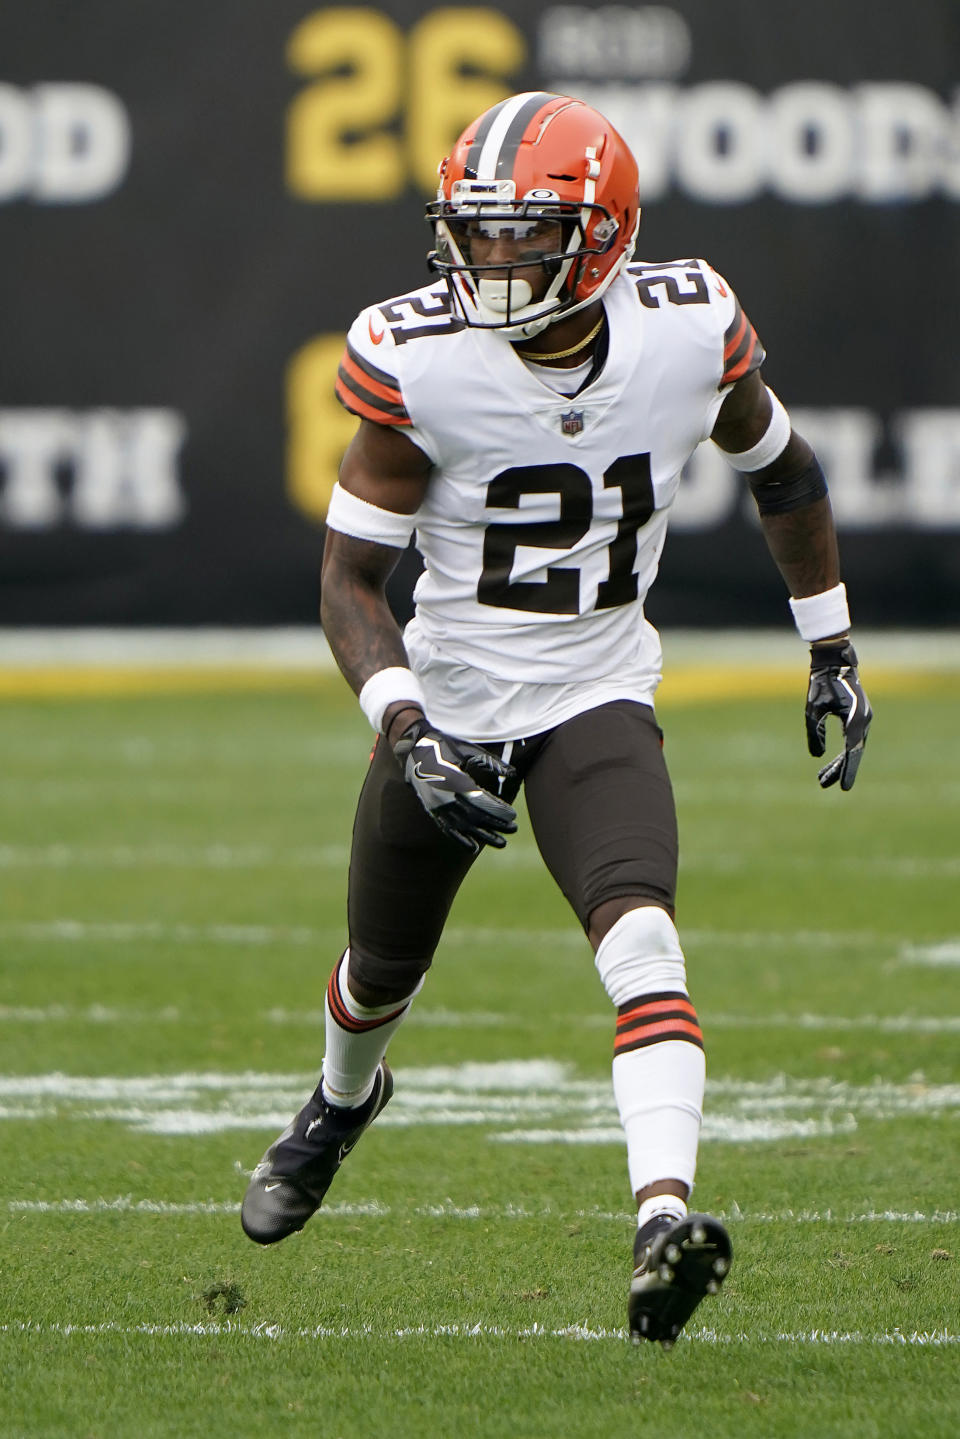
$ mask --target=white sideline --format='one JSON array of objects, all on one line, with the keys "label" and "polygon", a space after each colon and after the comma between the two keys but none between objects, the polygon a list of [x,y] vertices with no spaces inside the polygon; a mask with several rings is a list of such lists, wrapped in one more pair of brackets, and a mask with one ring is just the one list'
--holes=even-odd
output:
[{"label": "white sideline", "polygon": [[42,669],[47,668],[82,669],[86,667],[172,666],[205,669],[241,665],[269,669],[299,669],[317,672],[334,670],[335,662],[320,627],[279,627],[268,629],[228,628],[49,628],[39,627],[26,629],[0,629],[0,665]]},{"label": "white sideline", "polygon": [[[0,665],[32,667],[82,668],[88,666],[170,665],[209,668],[251,665],[271,669],[333,670],[336,666],[320,627],[277,627],[271,628],[56,628],[0,628]],[[735,663],[756,666],[779,662],[790,663],[805,654],[805,646],[786,622],[780,628],[756,630],[664,629],[662,639],[667,664]],[[856,629],[858,650],[874,665],[894,665],[903,669],[960,669],[960,633],[952,630],[930,631]]]},{"label": "white sideline", "polygon": [[[130,1337],[227,1337],[264,1340],[363,1340],[382,1341],[411,1338],[508,1339],[557,1339],[581,1342],[602,1341],[626,1342],[626,1329],[593,1328],[586,1324],[573,1324],[557,1329],[538,1324],[517,1328],[468,1321],[434,1325],[376,1329],[372,1326],[321,1326],[290,1328],[266,1322],[251,1325],[225,1320],[190,1323],[122,1325],[115,1321],[96,1323],[70,1323],[27,1321],[0,1324],[0,1333],[41,1336],[54,1335],[85,1337],[111,1335]],[[946,1348],[960,1344],[960,1335],[945,1329],[903,1332],[900,1328],[874,1333],[817,1329],[806,1331],[749,1334],[745,1332],[724,1333],[715,1329],[700,1327],[681,1333],[681,1342],[721,1345],[835,1345]]]}]

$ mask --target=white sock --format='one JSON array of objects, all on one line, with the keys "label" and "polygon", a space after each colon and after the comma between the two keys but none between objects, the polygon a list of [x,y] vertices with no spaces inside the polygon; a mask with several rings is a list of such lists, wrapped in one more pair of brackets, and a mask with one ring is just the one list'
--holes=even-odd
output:
[{"label": "white sock", "polygon": [[626,1138],[630,1185],[634,1194],[661,1180],[676,1179],[693,1188],[706,1073],[703,1050],[683,1040],[667,1040],[617,1055],[613,1062],[613,1087]]},{"label": "white sock", "polygon": [[641,1229],[650,1220],[661,1215],[678,1220],[683,1218],[689,1212],[686,1202],[678,1197],[670,1194],[662,1194],[646,1199],[639,1207],[637,1218],[637,1228]]},{"label": "white sock", "polygon": [[377,1070],[393,1035],[407,1014],[410,1003],[423,984],[422,979],[411,995],[401,1001],[374,1007],[360,1005],[349,991],[349,948],[331,973],[325,999],[326,1045],[322,1075],[322,1093],[327,1102],[344,1107],[358,1107],[368,1099],[373,1090]]},{"label": "white sock", "polygon": [[597,948],[596,965],[605,987],[618,1012],[613,1067],[613,1086],[627,1142],[630,1183],[634,1193],[666,1179],[680,1180],[693,1189],[706,1072],[701,1031],[687,989],[684,957],[676,929],[668,914],[656,906],[641,906],[624,914],[608,932]]}]

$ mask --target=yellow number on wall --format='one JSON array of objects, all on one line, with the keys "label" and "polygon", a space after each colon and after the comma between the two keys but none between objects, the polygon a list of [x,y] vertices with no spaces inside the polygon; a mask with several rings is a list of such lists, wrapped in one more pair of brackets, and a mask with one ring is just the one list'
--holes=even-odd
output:
[{"label": "yellow number on wall", "polygon": [[468,122],[511,92],[504,79],[521,67],[527,51],[522,33],[501,12],[485,8],[441,8],[428,13],[411,31],[409,43],[410,78],[407,107],[408,152],[413,181],[426,192],[434,192],[437,182],[437,166]]},{"label": "yellow number on wall", "polygon": [[287,445],[287,488],[290,501],[310,519],[319,522],[324,520],[342,456],[358,425],[357,419],[341,407],[334,394],[334,384],[345,341],[342,333],[318,336],[295,353],[288,366],[286,379],[288,436]]},{"label": "yellow number on wall", "polygon": [[469,120],[511,92],[510,78],[523,64],[527,47],[520,29],[498,11],[484,7],[443,7],[429,12],[413,27],[408,41],[392,18],[365,7],[335,7],[312,12],[295,28],[288,42],[287,57],[291,69],[313,81],[292,101],[287,114],[286,177],[289,190],[303,200],[315,202],[360,200],[373,202],[397,198],[411,178],[426,194],[435,191],[437,165]]},{"label": "yellow number on wall", "polygon": [[[424,14],[406,38],[390,17],[366,7],[331,7],[310,13],[291,34],[286,55],[292,69],[312,82],[292,101],[287,118],[286,178],[290,192],[307,201],[384,201],[396,198],[411,179],[427,194],[435,191],[437,166],[467,121],[510,93],[510,77],[522,66],[527,48],[521,31],[496,9],[443,7]],[[328,334],[315,337],[291,358],[286,377],[287,422],[287,489],[290,502],[311,520],[323,522],[342,456],[359,423],[335,401],[334,387],[344,336]]]},{"label": "yellow number on wall", "polygon": [[316,11],[297,25],[288,42],[287,58],[291,68],[303,75],[325,77],[305,89],[292,101],[287,118],[287,184],[292,192],[305,200],[391,199],[404,190],[406,179],[400,138],[383,130],[395,117],[401,101],[404,55],[403,38],[396,24],[377,10],[345,7]]}]

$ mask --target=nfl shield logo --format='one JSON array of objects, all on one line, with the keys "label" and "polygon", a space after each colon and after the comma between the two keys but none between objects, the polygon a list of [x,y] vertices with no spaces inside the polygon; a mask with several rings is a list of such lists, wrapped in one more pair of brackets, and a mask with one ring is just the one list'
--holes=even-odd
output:
[{"label": "nfl shield logo", "polygon": [[583,430],[584,422],[583,413],[572,410],[560,416],[560,424],[562,433],[566,436],[574,436],[578,434]]}]

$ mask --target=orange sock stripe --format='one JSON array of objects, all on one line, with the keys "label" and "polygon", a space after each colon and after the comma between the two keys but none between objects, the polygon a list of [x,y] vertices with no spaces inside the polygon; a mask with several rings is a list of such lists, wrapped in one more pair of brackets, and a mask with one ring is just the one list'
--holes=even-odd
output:
[{"label": "orange sock stripe", "polygon": [[678,1017],[687,1016],[696,1021],[697,1017],[695,1009],[690,1001],[681,996],[641,1004],[618,1015],[616,1023],[618,1029],[626,1025],[631,1024],[647,1016],[653,1017],[675,1013]]},{"label": "orange sock stripe", "polygon": [[641,1026],[618,1035],[615,1041],[614,1050],[615,1055],[654,1043],[666,1040],[685,1040],[703,1048],[703,1034],[698,1024],[675,1019]]},{"label": "orange sock stripe", "polygon": [[669,1033],[681,1032],[687,1035],[692,1035],[702,1040],[702,1032],[698,1023],[678,1018],[675,1018],[633,1027],[618,1035],[615,1044],[632,1037],[660,1036]]}]

